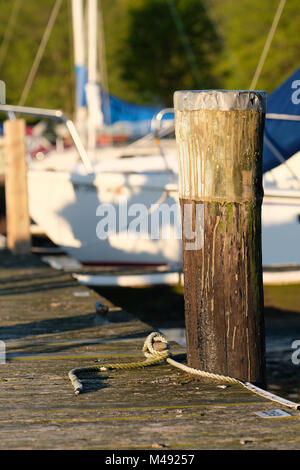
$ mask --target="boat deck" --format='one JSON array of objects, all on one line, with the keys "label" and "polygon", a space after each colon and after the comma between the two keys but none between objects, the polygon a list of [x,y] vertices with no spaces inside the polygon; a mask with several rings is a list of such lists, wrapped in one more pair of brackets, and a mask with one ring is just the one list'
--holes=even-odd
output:
[{"label": "boat deck", "polygon": [[[0,364],[0,449],[147,449],[296,449],[300,448],[300,412],[285,408],[235,386],[222,388],[216,383],[208,383],[184,373],[167,364],[163,364],[143,369],[110,371],[84,377],[85,393],[76,397],[67,374],[71,368],[95,365],[96,359],[104,363],[143,360],[141,349],[145,338],[152,330],[149,326],[105,300],[88,288],[80,285],[66,272],[54,270],[34,257],[16,258],[0,250],[0,294],[1,316],[0,339],[6,343],[6,364]],[[256,411],[271,411],[280,408],[291,413],[288,417],[265,419],[256,415]],[[109,305],[108,323],[101,324],[101,319],[95,312],[95,304],[99,300]],[[172,353],[183,353],[182,347],[172,343]]]}]

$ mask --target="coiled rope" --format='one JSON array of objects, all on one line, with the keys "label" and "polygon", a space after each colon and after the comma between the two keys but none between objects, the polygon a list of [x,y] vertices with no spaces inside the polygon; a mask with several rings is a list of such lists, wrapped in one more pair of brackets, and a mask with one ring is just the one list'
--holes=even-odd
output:
[{"label": "coiled rope", "polygon": [[72,369],[68,374],[75,391],[75,395],[80,395],[83,391],[83,382],[78,378],[78,374],[85,372],[102,372],[114,369],[131,369],[142,368],[163,362],[164,360],[171,365],[188,373],[212,380],[224,383],[222,384],[240,385],[251,391],[272,401],[276,402],[293,409],[300,409],[300,404],[285,399],[264,390],[248,382],[243,382],[237,379],[227,376],[212,373],[192,368],[184,364],[178,362],[171,358],[170,346],[165,336],[157,332],[152,332],[146,339],[142,349],[147,360],[137,362],[123,363],[108,364],[104,366],[96,366]]}]

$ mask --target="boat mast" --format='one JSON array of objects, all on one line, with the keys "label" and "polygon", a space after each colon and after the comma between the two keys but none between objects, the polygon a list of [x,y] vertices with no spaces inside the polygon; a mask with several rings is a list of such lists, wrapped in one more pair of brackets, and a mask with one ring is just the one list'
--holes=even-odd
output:
[{"label": "boat mast", "polygon": [[86,93],[88,109],[88,148],[92,150],[96,148],[97,132],[103,125],[103,116],[101,108],[101,101],[100,88],[98,83],[100,78],[99,76],[98,63],[98,47],[97,49],[98,41],[98,0],[88,0],[88,10],[87,14],[88,18],[88,82],[86,85]]},{"label": "boat mast", "polygon": [[86,55],[85,50],[85,38],[84,25],[83,4],[83,0],[72,0],[72,13],[73,33],[74,55],[76,82],[76,101],[75,120],[76,126],[81,137],[84,138],[85,132],[87,111],[86,107],[85,84],[87,80]]}]

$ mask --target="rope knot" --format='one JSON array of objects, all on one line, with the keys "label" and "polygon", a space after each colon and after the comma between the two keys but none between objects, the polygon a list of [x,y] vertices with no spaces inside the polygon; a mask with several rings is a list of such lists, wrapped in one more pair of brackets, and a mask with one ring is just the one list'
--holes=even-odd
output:
[{"label": "rope knot", "polygon": [[170,346],[165,336],[158,332],[154,332],[149,334],[145,341],[142,351],[147,359],[157,358],[159,357],[164,358],[170,357],[171,354],[169,350]]}]

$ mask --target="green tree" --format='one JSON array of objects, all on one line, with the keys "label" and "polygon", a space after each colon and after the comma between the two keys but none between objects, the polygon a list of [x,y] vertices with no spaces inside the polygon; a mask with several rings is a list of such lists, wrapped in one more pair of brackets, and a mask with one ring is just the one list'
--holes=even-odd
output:
[{"label": "green tree", "polygon": [[[224,45],[228,52],[229,61],[232,73],[226,77],[225,86],[244,89],[249,88],[268,34],[278,7],[280,0],[208,0],[211,13],[223,38]],[[299,39],[298,32],[300,27],[299,0],[288,0],[285,5],[275,34],[259,80],[256,88],[270,92],[284,81],[299,65]]]},{"label": "green tree", "polygon": [[128,29],[128,16],[127,12],[128,4],[128,0],[101,0],[101,6],[103,21],[103,33],[104,50],[100,61],[101,67],[101,75],[105,75],[105,68],[107,73],[108,89],[111,93],[123,99],[134,102],[139,102],[140,98],[136,90],[122,78],[123,71],[122,64],[120,60],[127,43]]},{"label": "green tree", "polygon": [[180,89],[194,89],[213,88],[221,86],[227,73],[226,68],[216,74],[216,67],[219,60],[224,59],[222,44],[205,6],[201,0],[179,0],[175,1],[159,0],[130,0],[128,10],[129,22],[127,39],[119,58],[123,68],[123,79],[138,92],[143,102],[171,105],[173,91]]},{"label": "green tree", "polygon": [[[108,87],[110,92],[131,102],[164,105],[171,105],[173,91],[177,89],[220,88],[245,89],[249,87],[280,0],[102,0],[98,3],[102,10],[104,35],[102,59],[102,73],[107,67]],[[0,0],[0,78],[7,83],[7,103],[18,104],[28,75],[54,4],[56,0]],[[57,19],[25,105],[64,109],[69,114],[73,112],[75,100],[75,86],[71,13],[71,0],[63,0]],[[299,66],[298,32],[300,27],[299,0],[288,0],[286,4],[258,83],[257,88],[271,91],[276,87]],[[14,24],[10,24],[11,13],[18,2],[19,6]],[[1,59],[1,47],[9,32],[10,37]]]},{"label": "green tree", "polygon": [[[72,49],[72,38],[70,4],[68,0],[64,0],[59,13],[37,73],[32,85],[25,105],[29,105],[54,108],[59,107],[64,109],[68,112],[72,112],[74,101],[74,85]],[[7,104],[18,104],[25,84],[54,4],[54,0],[45,0],[38,2],[31,0],[26,0],[21,3],[11,36],[0,69],[0,78],[5,81],[7,89]],[[6,35],[10,17],[16,1],[2,0],[0,4],[0,43]]]}]

